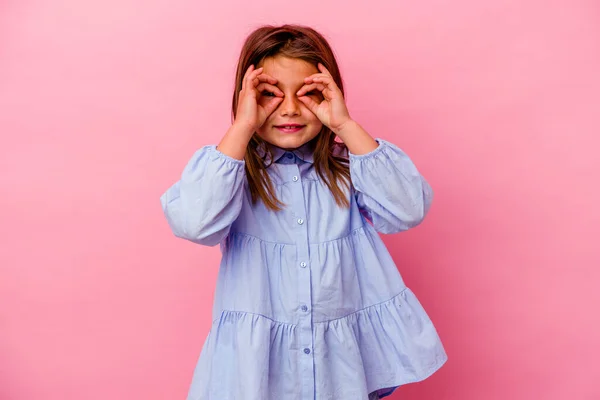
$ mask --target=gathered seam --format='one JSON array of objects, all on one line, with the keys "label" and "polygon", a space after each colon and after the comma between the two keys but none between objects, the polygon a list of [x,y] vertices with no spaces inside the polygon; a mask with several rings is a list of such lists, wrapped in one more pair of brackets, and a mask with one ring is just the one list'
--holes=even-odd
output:
[{"label": "gathered seam", "polygon": [[[343,316],[338,317],[327,320],[317,321],[313,322],[313,324],[318,324],[327,323],[347,318],[351,316],[364,311],[371,308],[387,303],[391,302],[398,297],[404,293],[408,289],[405,286],[401,291],[392,297],[384,301],[370,305],[361,309],[352,312]],[[279,321],[259,313],[247,311],[223,309],[218,318],[213,320],[212,323],[214,324],[222,318],[223,314],[228,313],[240,314],[245,315],[253,315],[257,316],[262,317],[271,321],[282,325],[286,325],[294,327],[298,324],[280,321]]]}]

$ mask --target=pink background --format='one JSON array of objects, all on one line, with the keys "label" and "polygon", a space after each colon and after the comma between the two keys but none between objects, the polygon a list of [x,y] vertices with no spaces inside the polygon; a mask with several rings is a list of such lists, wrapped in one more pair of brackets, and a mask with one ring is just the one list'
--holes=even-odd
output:
[{"label": "pink background", "polygon": [[374,136],[391,140],[407,151],[435,189],[435,202],[425,223],[411,231],[385,238],[408,285],[416,292],[438,328],[449,355],[449,362],[429,380],[401,388],[390,398],[451,400],[600,399],[600,311],[599,229],[600,3],[594,0],[370,2],[371,8],[344,2],[108,0],[0,1],[0,332],[0,400],[59,400],[184,399],[209,323],[219,256],[218,248],[203,248],[173,237],[160,210],[159,196],[177,177],[197,147],[218,141],[228,127],[235,62],[245,35],[260,23],[300,22],[313,25],[330,39],[342,67],[351,114]]}]

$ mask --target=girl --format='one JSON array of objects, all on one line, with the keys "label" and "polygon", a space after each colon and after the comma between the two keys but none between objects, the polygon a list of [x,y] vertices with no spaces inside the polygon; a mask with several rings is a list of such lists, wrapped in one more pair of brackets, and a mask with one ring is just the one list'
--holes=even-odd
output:
[{"label": "girl", "polygon": [[412,291],[406,287],[393,261],[377,232],[390,234],[417,226],[428,212],[432,199],[432,189],[403,150],[388,141],[373,138],[351,117],[345,104],[342,81],[335,57],[326,39],[312,28],[286,24],[280,27],[264,26],[252,32],[246,40],[239,60],[232,105],[233,123],[218,145],[205,146],[197,150],[184,168],[181,178],[161,196],[162,209],[175,236],[210,247],[219,244],[222,256],[214,299],[212,327],[205,341],[189,389],[188,400],[363,400],[388,396],[400,385],[425,379],[441,367],[447,358],[435,328]]}]

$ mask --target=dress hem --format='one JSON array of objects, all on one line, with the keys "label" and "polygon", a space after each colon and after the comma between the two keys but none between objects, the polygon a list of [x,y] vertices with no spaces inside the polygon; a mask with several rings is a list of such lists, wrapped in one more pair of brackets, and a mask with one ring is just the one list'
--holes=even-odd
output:
[{"label": "dress hem", "polygon": [[[368,392],[371,393],[377,391],[380,399],[391,395],[401,386],[413,383],[417,383],[425,380],[432,376],[436,372],[448,361],[448,357],[445,353],[443,356],[439,358],[437,362],[431,365],[431,367],[427,369],[422,371],[416,378],[410,379],[405,379],[394,382],[392,385],[374,389]],[[388,391],[381,392],[385,390]]]}]

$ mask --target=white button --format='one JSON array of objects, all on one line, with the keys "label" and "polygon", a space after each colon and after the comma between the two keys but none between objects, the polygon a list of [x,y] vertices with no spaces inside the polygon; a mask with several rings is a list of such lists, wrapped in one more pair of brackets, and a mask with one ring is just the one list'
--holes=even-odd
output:
[{"label": "white button", "polygon": [[301,262],[300,265],[303,269],[304,268],[308,265],[304,262]]},{"label": "white button", "polygon": [[302,224],[304,223],[303,219],[299,219],[298,218],[297,223],[301,225]]},{"label": "white button", "polygon": [[293,179],[294,182],[298,181],[298,176],[294,176]]}]

